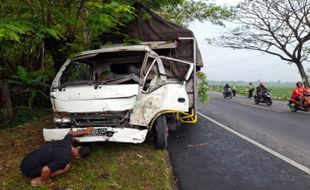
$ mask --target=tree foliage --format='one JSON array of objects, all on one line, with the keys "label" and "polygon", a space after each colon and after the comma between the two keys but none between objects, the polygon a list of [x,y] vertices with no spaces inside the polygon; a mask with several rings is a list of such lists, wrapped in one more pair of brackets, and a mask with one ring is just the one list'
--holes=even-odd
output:
[{"label": "tree foliage", "polygon": [[206,75],[202,72],[199,72],[198,74],[199,80],[200,78],[198,90],[198,95],[200,99],[201,102],[206,104],[208,101],[209,100],[207,92],[208,92],[208,83]]},{"label": "tree foliage", "polygon": [[239,4],[235,13],[235,20],[239,23],[239,27],[233,30],[228,34],[223,36],[219,39],[211,40],[210,42],[219,46],[228,47],[239,49],[249,49],[263,52],[277,56],[287,62],[294,63],[298,68],[302,79],[305,85],[309,87],[309,81],[303,66],[304,62],[309,60],[308,58],[309,54],[308,50],[310,43],[310,0],[247,0],[243,3]]},{"label": "tree foliage", "polygon": [[28,99],[27,103],[30,108],[32,108],[33,102],[39,95],[43,97],[48,100],[49,100],[49,94],[48,96],[50,86],[48,82],[51,77],[54,76],[54,72],[49,71],[51,70],[39,71],[29,71],[31,72],[26,71],[24,67],[22,66],[18,66],[17,71],[17,75],[13,75],[11,80],[9,81],[15,88],[17,92],[23,94],[24,98]]},{"label": "tree foliage", "polygon": [[[210,20],[218,24],[222,24],[222,20],[228,17],[230,13],[228,9],[224,9],[207,3],[203,1],[181,0],[77,0],[3,0],[0,5],[0,81],[9,82],[10,87],[13,99],[14,106],[19,105],[33,107],[37,99],[44,99],[48,98],[48,85],[51,81],[54,73],[58,70],[63,63],[71,54],[94,47],[94,43],[102,43],[94,40],[99,35],[106,32],[119,32],[118,29],[134,19],[136,15],[134,7],[135,3],[140,3],[154,11],[173,21],[183,25],[195,19],[201,20]],[[138,42],[133,39],[125,39],[124,43],[129,44]],[[25,104],[20,103],[25,100],[27,100]],[[8,89],[6,93],[9,94]]]},{"label": "tree foliage", "polygon": [[199,1],[189,0],[188,1],[184,1],[175,5],[173,4],[169,4],[163,7],[161,13],[164,16],[169,19],[180,25],[185,25],[192,21],[197,20],[201,21],[201,22],[206,20],[210,21],[215,24],[224,25],[223,21],[231,17],[232,15],[232,11],[230,8],[218,6],[212,3],[207,3],[203,1]]}]

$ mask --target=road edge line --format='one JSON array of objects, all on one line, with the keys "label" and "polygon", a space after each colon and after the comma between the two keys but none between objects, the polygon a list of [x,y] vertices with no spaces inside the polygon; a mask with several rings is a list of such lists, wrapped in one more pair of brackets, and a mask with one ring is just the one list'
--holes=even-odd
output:
[{"label": "road edge line", "polygon": [[286,156],[281,154],[262,144],[240,133],[234,130],[215,120],[207,116],[200,112],[197,112],[200,116],[212,122],[226,130],[236,135],[245,140],[258,147],[271,154],[284,161],[297,168],[310,175],[310,168],[307,167],[291,159]]}]

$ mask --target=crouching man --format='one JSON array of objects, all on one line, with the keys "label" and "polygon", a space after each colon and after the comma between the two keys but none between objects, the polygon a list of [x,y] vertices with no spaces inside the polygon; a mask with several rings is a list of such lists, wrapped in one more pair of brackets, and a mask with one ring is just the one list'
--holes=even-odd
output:
[{"label": "crouching man", "polygon": [[57,176],[67,171],[71,168],[70,164],[72,157],[76,159],[83,157],[87,157],[90,153],[90,149],[87,147],[82,147],[80,146],[76,147],[72,146],[73,144],[73,136],[80,136],[90,134],[93,128],[87,128],[81,131],[74,131],[70,130],[66,136],[61,140],[55,141],[45,145],[33,151],[26,156],[22,161],[20,167],[21,171],[24,176],[32,178],[31,183],[32,186],[37,186],[46,185],[51,183],[51,177]]}]

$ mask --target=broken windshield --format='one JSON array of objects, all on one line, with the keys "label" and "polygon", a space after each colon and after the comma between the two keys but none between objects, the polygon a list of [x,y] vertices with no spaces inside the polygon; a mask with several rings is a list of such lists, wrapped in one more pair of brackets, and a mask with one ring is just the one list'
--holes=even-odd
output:
[{"label": "broken windshield", "polygon": [[111,52],[99,53],[95,56],[92,56],[74,60],[69,63],[63,73],[60,80],[60,86],[65,86],[75,84],[89,84],[89,83],[98,85],[117,84],[138,84],[139,80],[139,75],[141,67],[145,58],[145,52],[129,51],[121,51],[119,52]]}]

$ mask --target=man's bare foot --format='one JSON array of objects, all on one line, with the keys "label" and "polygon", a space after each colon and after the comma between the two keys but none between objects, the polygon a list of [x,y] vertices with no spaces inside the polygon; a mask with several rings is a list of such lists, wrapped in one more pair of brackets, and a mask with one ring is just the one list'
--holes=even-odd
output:
[{"label": "man's bare foot", "polygon": [[47,185],[51,183],[51,179],[50,178],[46,179],[44,179],[41,177],[36,177],[38,178],[33,178],[35,179],[31,180],[31,185],[34,186],[38,186]]}]

